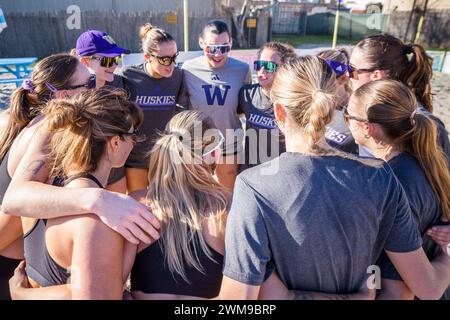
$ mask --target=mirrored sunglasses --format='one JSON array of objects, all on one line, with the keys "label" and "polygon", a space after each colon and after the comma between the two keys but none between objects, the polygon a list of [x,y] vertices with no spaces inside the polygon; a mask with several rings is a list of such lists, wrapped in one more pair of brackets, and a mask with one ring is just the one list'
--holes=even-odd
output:
[{"label": "mirrored sunglasses", "polygon": [[206,45],[204,51],[208,54],[214,55],[220,52],[223,56],[224,55],[231,51],[231,47],[228,43],[227,45]]},{"label": "mirrored sunglasses", "polygon": [[100,66],[107,68],[108,68],[114,65],[118,65],[120,63],[121,59],[121,57],[120,56],[112,57],[101,57],[93,56],[89,58],[92,60],[96,60],[100,61]]},{"label": "mirrored sunglasses", "polygon": [[258,61],[254,61],[254,70],[257,71],[261,70],[264,66],[264,70],[269,73],[277,72],[276,71],[278,67],[279,66],[275,63],[271,61],[270,61],[256,60]]}]

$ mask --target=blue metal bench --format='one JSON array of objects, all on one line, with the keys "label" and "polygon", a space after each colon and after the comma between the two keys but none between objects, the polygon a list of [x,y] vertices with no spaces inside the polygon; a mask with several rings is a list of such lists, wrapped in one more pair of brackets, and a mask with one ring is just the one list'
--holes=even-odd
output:
[{"label": "blue metal bench", "polygon": [[19,87],[24,80],[28,79],[32,70],[29,66],[33,64],[33,63],[37,61],[37,57],[31,57],[29,58],[12,58],[0,59],[0,75],[6,74],[14,76],[14,78],[4,78],[0,79],[0,84],[16,84],[16,87]]}]

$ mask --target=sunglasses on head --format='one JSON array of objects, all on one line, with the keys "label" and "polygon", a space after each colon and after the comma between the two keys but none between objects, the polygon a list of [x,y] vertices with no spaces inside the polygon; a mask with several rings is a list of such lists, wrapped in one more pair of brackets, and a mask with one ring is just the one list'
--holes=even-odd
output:
[{"label": "sunglasses on head", "polygon": [[254,61],[254,70],[257,71],[262,70],[260,69],[264,68],[266,72],[271,73],[276,72],[278,65],[275,63],[271,61],[270,61],[256,60],[258,61]]},{"label": "sunglasses on head", "polygon": [[120,56],[112,57],[101,57],[93,56],[89,58],[92,60],[96,60],[100,61],[100,66],[107,68],[108,68],[114,65],[118,65],[120,62],[121,58]]},{"label": "sunglasses on head", "polygon": [[45,83],[45,86],[53,93],[55,93],[62,90],[75,90],[80,88],[93,89],[96,87],[96,79],[95,75],[91,75],[87,82],[83,84],[77,85],[67,86],[61,87],[63,88],[57,89],[56,87],[49,83]]},{"label": "sunglasses on head", "polygon": [[228,44],[224,44],[226,45],[206,45],[204,51],[208,54],[214,55],[220,52],[223,56],[224,55],[231,51],[231,46]]},{"label": "sunglasses on head", "polygon": [[168,66],[172,65],[172,63],[176,64],[176,60],[178,55],[179,55],[179,53],[178,51],[175,55],[171,56],[158,56],[151,53],[149,54],[153,57],[157,59],[158,63],[164,66]]}]

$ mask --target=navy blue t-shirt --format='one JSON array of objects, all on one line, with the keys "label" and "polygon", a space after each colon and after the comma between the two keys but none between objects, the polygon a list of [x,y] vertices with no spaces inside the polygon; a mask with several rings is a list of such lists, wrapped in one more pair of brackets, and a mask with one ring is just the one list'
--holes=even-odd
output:
[{"label": "navy blue t-shirt", "polygon": [[[402,153],[388,161],[396,176],[404,189],[410,205],[413,216],[418,226],[423,239],[423,248],[429,259],[432,260],[440,249],[438,245],[425,233],[428,229],[435,225],[447,224],[441,221],[442,212],[438,196],[434,192],[423,170],[415,157],[406,153]],[[379,262],[383,278],[394,280],[403,280],[398,273],[386,254],[383,252]]]},{"label": "navy blue t-shirt", "polygon": [[170,78],[164,78],[157,79],[151,76],[146,70],[145,63],[143,64],[127,67],[118,71],[122,78],[124,88],[129,92],[131,100],[139,104],[143,111],[144,115],[144,121],[140,128],[142,132],[146,136],[146,140],[135,145],[126,163],[126,167],[139,168],[148,168],[149,159],[148,154],[152,147],[157,137],[157,133],[164,131],[166,125],[177,111],[177,105],[181,93],[183,82],[182,69],[175,67],[173,74]]},{"label": "navy blue t-shirt", "polygon": [[[231,208],[227,221],[224,275],[239,282],[251,285],[262,285],[267,268],[274,266],[283,283],[290,289],[336,293],[350,293],[358,291],[367,274],[367,268],[374,264],[384,249],[395,252],[409,252],[419,249],[422,243],[405,193],[388,164],[376,159],[361,159],[351,155],[321,157],[285,152],[279,158],[246,170],[239,175],[235,185]],[[264,175],[259,167],[275,167],[272,162],[278,162],[278,170],[271,175]]]}]

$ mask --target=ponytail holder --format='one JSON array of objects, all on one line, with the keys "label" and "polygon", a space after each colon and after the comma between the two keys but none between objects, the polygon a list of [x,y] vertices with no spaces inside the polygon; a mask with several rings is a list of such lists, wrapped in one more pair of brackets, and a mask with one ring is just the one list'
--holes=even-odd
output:
[{"label": "ponytail holder", "polygon": [[34,93],[34,86],[31,80],[32,79],[28,79],[22,82],[22,88],[27,91],[31,93]]},{"label": "ponytail holder", "polygon": [[410,45],[405,45],[403,50],[409,62],[411,61],[414,55],[414,51],[412,46]]},{"label": "ponytail holder", "polygon": [[416,109],[411,113],[410,118],[411,125],[413,125],[414,127],[415,123],[415,119],[414,119],[419,110],[420,109]]}]

